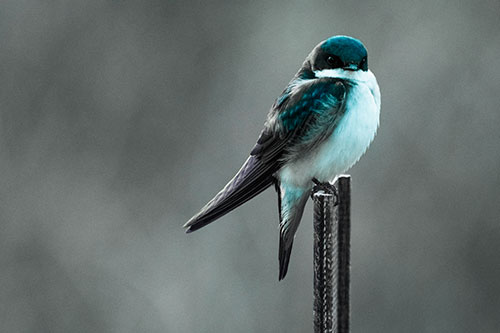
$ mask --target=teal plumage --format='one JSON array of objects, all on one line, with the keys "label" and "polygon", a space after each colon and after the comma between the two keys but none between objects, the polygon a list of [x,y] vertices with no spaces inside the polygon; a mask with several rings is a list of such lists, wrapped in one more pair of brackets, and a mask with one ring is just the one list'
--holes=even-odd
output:
[{"label": "teal plumage", "polygon": [[368,70],[366,49],[359,40],[345,36],[335,36],[317,45],[306,59],[301,68],[276,100],[269,113],[263,129],[250,155],[239,171],[219,193],[184,225],[189,233],[214,221],[255,196],[273,184],[278,192],[280,221],[279,264],[279,280],[283,279],[287,273],[294,237],[301,219],[306,202],[311,190],[313,177],[322,182],[331,181],[335,176],[351,167],[365,151],[375,135],[378,125],[380,105],[380,92],[374,75]]}]

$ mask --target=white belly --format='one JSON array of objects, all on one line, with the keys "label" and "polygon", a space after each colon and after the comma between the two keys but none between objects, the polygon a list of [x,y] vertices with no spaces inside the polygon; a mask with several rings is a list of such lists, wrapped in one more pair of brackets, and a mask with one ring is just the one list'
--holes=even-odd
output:
[{"label": "white belly", "polygon": [[369,72],[373,80],[361,81],[350,90],[346,98],[346,112],[331,135],[316,149],[297,161],[285,166],[279,173],[280,181],[305,186],[310,183],[313,177],[323,182],[332,180],[339,174],[343,173],[356,163],[365,152],[375,136],[379,124],[380,102],[380,96],[375,77]]}]

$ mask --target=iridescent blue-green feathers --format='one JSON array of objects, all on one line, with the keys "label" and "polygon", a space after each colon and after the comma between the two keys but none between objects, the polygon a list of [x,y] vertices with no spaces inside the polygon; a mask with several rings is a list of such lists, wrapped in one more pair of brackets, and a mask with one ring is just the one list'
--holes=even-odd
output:
[{"label": "iridescent blue-green feathers", "polygon": [[346,87],[340,80],[326,79],[315,80],[298,80],[290,85],[276,101],[269,114],[266,124],[248,158],[237,173],[222,190],[185,224],[188,233],[197,230],[216,220],[249,200],[270,186],[275,184],[278,192],[280,211],[279,275],[280,280],[284,278],[287,272],[295,233],[300,222],[309,192],[280,182],[276,176],[283,164],[292,161],[300,156],[305,152],[312,149],[332,133],[343,110],[342,106],[346,92]]}]

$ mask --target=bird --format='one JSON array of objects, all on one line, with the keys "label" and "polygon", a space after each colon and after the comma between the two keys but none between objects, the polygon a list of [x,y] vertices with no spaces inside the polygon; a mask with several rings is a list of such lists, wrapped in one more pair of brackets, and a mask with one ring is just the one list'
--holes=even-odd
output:
[{"label": "bird", "polygon": [[308,198],[315,184],[327,184],[354,165],[365,152],[375,137],[379,124],[381,100],[380,91],[376,78],[368,68],[367,50],[361,41],[352,37],[340,35],[328,38],[316,45],[306,58],[301,67],[273,104],[256,143],[248,157],[234,177],[195,215],[184,224],[187,234],[195,231],[216,220],[254,197],[269,187],[274,186],[278,195],[279,227],[279,280],[284,279],[287,273],[294,239]]}]

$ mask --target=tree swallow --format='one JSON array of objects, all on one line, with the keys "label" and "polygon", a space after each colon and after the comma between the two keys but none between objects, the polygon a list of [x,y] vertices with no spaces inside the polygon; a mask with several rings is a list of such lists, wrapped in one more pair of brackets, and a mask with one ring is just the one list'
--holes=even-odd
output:
[{"label": "tree swallow", "polygon": [[313,181],[322,183],[329,182],[355,164],[364,153],[374,138],[379,124],[380,100],[380,91],[375,77],[368,67],[366,47],[358,40],[347,36],[334,36],[318,44],[307,57],[300,69],[271,107],[263,129],[250,155],[238,172],[221,191],[184,225],[188,233],[197,230],[219,218],[252,198],[273,184],[278,194],[280,222],[279,263],[279,281],[286,275],[294,238],[303,213],[304,207],[313,187]]}]

